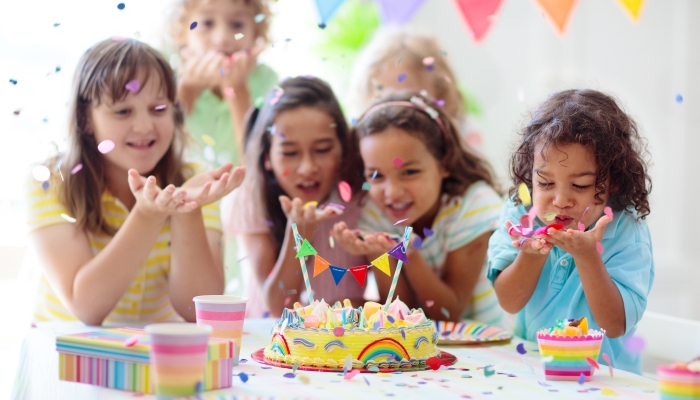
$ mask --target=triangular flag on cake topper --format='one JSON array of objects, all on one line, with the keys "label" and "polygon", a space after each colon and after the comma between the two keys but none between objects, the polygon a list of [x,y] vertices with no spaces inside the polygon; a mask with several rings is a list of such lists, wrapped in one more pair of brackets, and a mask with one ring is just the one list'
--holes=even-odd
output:
[{"label": "triangular flag on cake topper", "polygon": [[400,242],[392,249],[388,252],[388,256],[389,255],[407,264],[408,264],[408,261],[406,253],[404,247],[404,243]]},{"label": "triangular flag on cake topper", "polygon": [[388,255],[389,254],[385,253],[380,256],[371,262],[371,266],[372,265],[380,270],[384,273],[389,276],[391,276],[390,269],[390,265]]},{"label": "triangular flag on cake topper", "polygon": [[616,0],[625,10],[631,17],[635,22],[638,22],[641,15],[641,13],[645,0]]},{"label": "triangular flag on cake topper", "polygon": [[417,10],[425,0],[377,0],[378,5],[382,22],[386,25],[394,24],[399,26],[403,25],[410,20]]},{"label": "triangular flag on cake topper", "polygon": [[314,273],[313,275],[314,277],[329,268],[330,265],[328,261],[327,261],[317,254],[315,255],[314,266]]},{"label": "triangular flag on cake topper", "polygon": [[336,286],[338,285],[344,276],[347,271],[347,269],[335,266],[330,266],[330,267]]},{"label": "triangular flag on cake topper", "polygon": [[295,257],[297,258],[304,257],[317,254],[317,252],[311,245],[308,241],[307,239],[304,239]]},{"label": "triangular flag on cake topper", "polygon": [[315,0],[316,5],[319,13],[320,14],[321,24],[327,25],[330,20],[337,11],[340,6],[345,0]]},{"label": "triangular flag on cake topper", "polygon": [[502,3],[502,0],[455,0],[460,9],[465,20],[472,34],[473,38],[477,43],[482,41],[486,34],[489,30],[495,20],[496,15]]},{"label": "triangular flag on cake topper", "polygon": [[572,12],[579,0],[534,0],[536,4],[538,4],[547,17],[553,24],[558,33],[562,36],[564,35]]},{"label": "triangular flag on cake topper", "polygon": [[361,286],[362,287],[364,288],[366,280],[366,275],[368,268],[367,264],[362,266],[357,266],[349,268],[350,271]]}]

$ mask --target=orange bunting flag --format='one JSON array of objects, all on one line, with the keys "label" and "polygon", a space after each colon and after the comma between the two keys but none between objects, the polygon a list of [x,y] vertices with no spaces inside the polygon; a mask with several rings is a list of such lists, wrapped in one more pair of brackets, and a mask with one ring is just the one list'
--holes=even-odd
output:
[{"label": "orange bunting flag", "polygon": [[349,268],[350,271],[361,286],[362,287],[364,288],[366,279],[366,275],[368,267],[367,265],[362,265],[364,266],[357,266]]},{"label": "orange bunting flag", "polygon": [[641,13],[645,0],[616,0],[631,17],[635,22],[639,21]]},{"label": "orange bunting flag", "polygon": [[327,261],[317,254],[315,255],[314,266],[314,272],[313,276],[315,277],[321,273],[322,272],[329,268],[330,265],[328,261]]},{"label": "orange bunting flag", "polygon": [[553,24],[558,33],[562,36],[564,35],[572,12],[579,0],[534,0],[540,7],[544,13]]},{"label": "orange bunting flag", "polygon": [[391,276],[390,269],[389,259],[387,253],[383,254],[379,257],[371,262],[371,266],[372,265],[380,270],[389,276]]}]

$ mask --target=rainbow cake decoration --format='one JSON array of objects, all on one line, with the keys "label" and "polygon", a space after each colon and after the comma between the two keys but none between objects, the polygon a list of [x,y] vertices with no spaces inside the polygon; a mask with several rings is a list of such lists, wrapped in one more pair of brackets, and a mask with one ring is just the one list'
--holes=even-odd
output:
[{"label": "rainbow cake decoration", "polygon": [[347,298],[343,303],[337,302],[332,306],[321,300],[305,307],[296,302],[293,309],[284,309],[282,315],[273,328],[270,344],[264,350],[265,360],[290,365],[336,369],[341,369],[351,363],[352,368],[369,368],[373,367],[398,369],[426,367],[426,359],[439,356],[440,352],[436,346],[438,338],[433,322],[427,319],[421,309],[410,309],[398,298],[387,307],[368,301],[363,307],[353,308]]},{"label": "rainbow cake decoration", "polygon": [[577,381],[583,373],[586,381],[590,381],[593,372],[593,368],[586,359],[587,358],[597,361],[605,334],[605,330],[588,329],[588,320],[584,317],[576,320],[563,320],[559,319],[554,327],[539,330],[537,336],[540,353],[543,359],[546,380],[570,380]]},{"label": "rainbow cake decoration", "polygon": [[659,384],[660,398],[663,400],[700,399],[700,356],[689,363],[677,363],[670,366],[659,366],[657,369],[657,375]]}]

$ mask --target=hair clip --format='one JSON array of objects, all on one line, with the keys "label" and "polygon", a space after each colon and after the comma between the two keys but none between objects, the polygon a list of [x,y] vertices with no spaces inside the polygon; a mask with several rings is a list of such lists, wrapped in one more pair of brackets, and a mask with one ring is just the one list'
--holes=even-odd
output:
[{"label": "hair clip", "polygon": [[433,108],[429,106],[425,103],[423,99],[417,96],[412,96],[409,101],[426,112],[432,119],[436,119],[439,117],[439,113]]}]

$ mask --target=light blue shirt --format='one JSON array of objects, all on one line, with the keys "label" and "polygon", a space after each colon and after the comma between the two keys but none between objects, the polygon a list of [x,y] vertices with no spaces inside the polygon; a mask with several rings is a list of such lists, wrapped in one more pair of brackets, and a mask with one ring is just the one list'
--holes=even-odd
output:
[{"label": "light blue shirt", "polygon": [[[625,341],[634,334],[637,322],[641,319],[646,307],[648,294],[654,280],[654,265],[650,232],[645,221],[636,219],[636,213],[615,211],[613,220],[606,226],[601,244],[604,248],[602,259],[611,278],[618,288],[623,300],[627,330],[624,335],[615,339],[605,338],[598,361],[604,364],[603,353],[608,353],[613,367],[641,374],[641,356],[625,349]],[[572,256],[555,246],[550,252],[532,297],[521,311],[516,315],[515,334],[527,340],[536,341],[536,333],[539,329],[555,326],[557,319],[575,319],[586,316],[591,328],[600,329],[593,316],[585,297],[581,280]],[[498,273],[509,267],[514,261],[519,251],[512,246],[512,240],[505,229],[507,219],[517,224],[521,215],[528,213],[522,205],[516,206],[513,201],[509,201],[502,207],[499,226],[489,241],[488,257],[489,263],[488,278],[493,283]],[[538,220],[538,226],[546,225]]]}]

